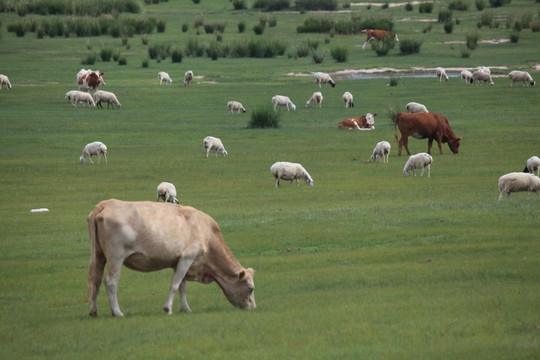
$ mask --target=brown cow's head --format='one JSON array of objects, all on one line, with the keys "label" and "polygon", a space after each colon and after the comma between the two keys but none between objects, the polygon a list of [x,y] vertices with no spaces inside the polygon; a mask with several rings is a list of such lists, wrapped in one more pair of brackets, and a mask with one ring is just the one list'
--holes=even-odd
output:
[{"label": "brown cow's head", "polygon": [[256,305],[254,295],[254,282],[253,280],[254,270],[250,268],[241,270],[233,280],[224,284],[220,284],[227,299],[235,306],[242,309],[251,310],[256,308]]},{"label": "brown cow's head", "polygon": [[451,150],[454,154],[458,154],[459,152],[460,140],[461,142],[462,137],[460,137],[455,139],[447,142]]}]

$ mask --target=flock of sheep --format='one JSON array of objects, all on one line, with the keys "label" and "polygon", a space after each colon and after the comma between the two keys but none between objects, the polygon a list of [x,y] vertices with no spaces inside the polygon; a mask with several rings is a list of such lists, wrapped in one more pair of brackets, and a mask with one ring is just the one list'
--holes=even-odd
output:
[{"label": "flock of sheep", "polygon": [[[481,85],[484,83],[486,83],[490,85],[494,85],[489,67],[483,66],[477,70],[473,73],[468,70],[462,70],[460,74],[461,79],[464,79],[466,83]],[[513,86],[517,82],[522,82],[525,87],[528,82],[531,86],[535,86],[535,82],[529,73],[524,71],[520,71],[514,70],[509,73],[508,76],[511,82],[510,85]],[[436,70],[436,75],[440,82],[444,81],[448,82],[449,78],[444,68],[438,67]]]}]

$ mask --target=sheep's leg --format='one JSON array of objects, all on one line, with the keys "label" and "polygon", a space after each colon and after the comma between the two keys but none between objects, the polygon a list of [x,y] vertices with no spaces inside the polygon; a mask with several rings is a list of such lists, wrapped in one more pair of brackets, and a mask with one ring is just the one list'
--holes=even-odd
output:
[{"label": "sheep's leg", "polygon": [[105,153],[103,153],[103,155],[106,165],[108,164],[107,158],[107,154]]},{"label": "sheep's leg", "polygon": [[501,192],[499,196],[498,201],[502,201],[504,194],[504,192]]},{"label": "sheep's leg", "polygon": [[93,165],[94,164],[92,158],[92,154],[91,154],[88,156],[91,164]]},{"label": "sheep's leg", "polygon": [[279,177],[278,176],[274,177],[276,178],[275,185],[275,187],[279,187]]}]

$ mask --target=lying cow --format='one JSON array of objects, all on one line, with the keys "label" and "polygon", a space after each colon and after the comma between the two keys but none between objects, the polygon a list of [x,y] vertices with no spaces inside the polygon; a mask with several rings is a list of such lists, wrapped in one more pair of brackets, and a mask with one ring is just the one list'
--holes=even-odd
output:
[{"label": "lying cow", "polygon": [[395,42],[399,42],[399,40],[397,34],[384,30],[380,30],[366,29],[368,30],[364,30],[360,31],[363,33],[367,33],[367,37],[365,42],[362,47],[362,50],[364,50],[366,46],[374,40],[381,41],[385,38],[390,38],[394,40]]},{"label": "lying cow", "polygon": [[196,281],[206,284],[216,281],[228,299],[234,306],[245,309],[252,309],[256,307],[254,295],[253,269],[241,266],[224,242],[218,224],[208,215],[194,208],[166,203],[146,202],[126,202],[112,199],[100,202],[88,216],[87,223],[91,245],[91,254],[88,275],[88,286],[87,299],[92,292],[91,316],[97,317],[97,299],[106,264],[105,284],[113,316],[124,316],[119,307],[117,296],[118,283],[122,265],[134,270],[146,272],[170,268],[174,271],[168,299],[163,309],[167,314],[172,314],[172,304],[176,291],[180,294],[181,310],[190,312],[186,297],[187,281]]},{"label": "lying cow", "polygon": [[[395,138],[398,143],[398,156],[401,156],[402,146],[404,146],[409,156],[410,154],[408,146],[408,137],[412,136],[417,139],[423,139],[428,138],[428,155],[432,146],[433,140],[437,140],[440,152],[443,155],[442,144],[447,142],[452,152],[456,154],[459,152],[460,141],[462,138],[455,135],[449,124],[447,119],[441,115],[433,113],[408,113],[400,112],[394,117],[395,131]],[[401,134],[400,140],[398,141],[397,131],[396,127],[399,127]]]},{"label": "lying cow", "polygon": [[378,115],[376,114],[367,113],[367,114],[360,117],[354,117],[348,118],[339,123],[338,126],[339,129],[358,130],[375,130],[374,121],[374,117]]}]

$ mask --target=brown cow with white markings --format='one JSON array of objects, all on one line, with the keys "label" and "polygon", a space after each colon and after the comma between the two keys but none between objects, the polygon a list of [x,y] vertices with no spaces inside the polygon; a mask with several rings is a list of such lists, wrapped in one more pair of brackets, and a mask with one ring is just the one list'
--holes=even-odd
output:
[{"label": "brown cow with white markings", "polygon": [[91,244],[91,253],[88,276],[88,286],[87,299],[92,292],[91,316],[97,317],[97,299],[103,276],[106,263],[108,263],[104,280],[113,316],[124,316],[119,307],[117,296],[117,290],[122,265],[134,270],[146,272],[172,268],[174,272],[168,298],[163,309],[166,313],[171,314],[174,295],[178,291],[180,295],[180,310],[190,312],[186,297],[187,281],[195,281],[206,284],[215,281],[220,286],[228,300],[235,306],[244,309],[255,309],[253,269],[244,267],[238,262],[224,242],[218,224],[208,215],[194,208],[166,203],[146,202],[128,202],[112,199],[100,202],[88,216],[87,223]]},{"label": "brown cow with white markings", "polygon": [[359,117],[355,117],[347,118],[342,121],[338,124],[338,129],[359,130],[371,130],[375,129],[374,124],[374,117],[378,115],[376,113],[372,114],[368,113]]},{"label": "brown cow with white markings", "polygon": [[399,40],[397,34],[384,30],[379,30],[368,29],[360,31],[363,33],[367,33],[367,37],[365,42],[362,47],[362,50],[364,50],[366,46],[374,40],[381,41],[385,38],[390,38],[394,40],[395,42],[399,42]]},{"label": "brown cow with white markings", "polygon": [[106,87],[106,83],[103,78],[104,73],[99,71],[93,71],[89,69],[81,69],[77,75],[77,82],[80,91],[84,91],[88,92],[90,90],[96,91],[100,84]]}]

